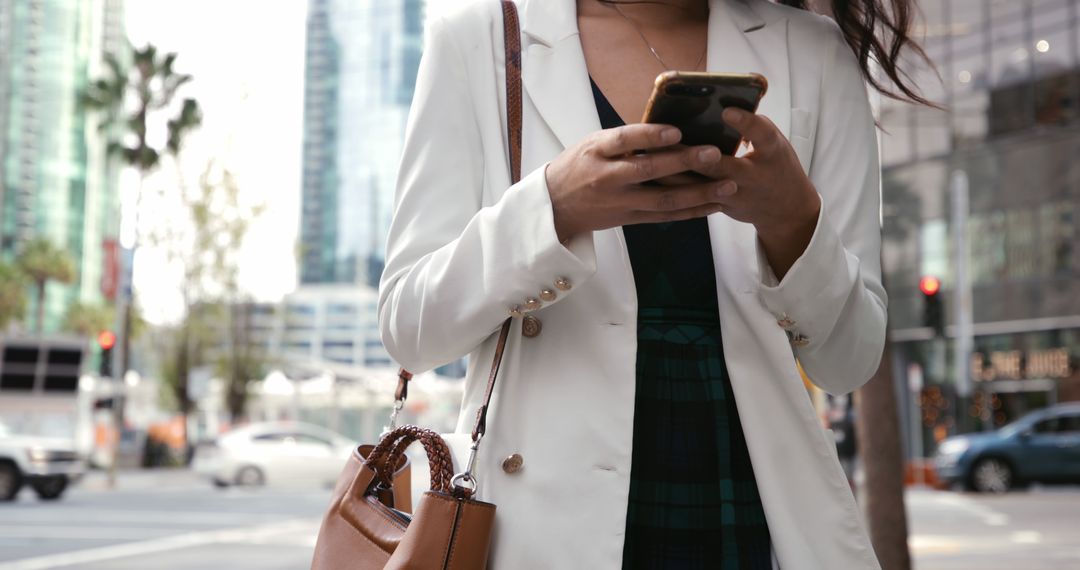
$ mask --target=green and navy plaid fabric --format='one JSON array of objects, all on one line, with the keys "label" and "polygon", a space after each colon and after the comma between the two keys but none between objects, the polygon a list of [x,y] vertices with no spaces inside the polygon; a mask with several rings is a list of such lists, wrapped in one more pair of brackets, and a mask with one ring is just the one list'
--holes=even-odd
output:
[{"label": "green and navy plaid fabric", "polygon": [[725,365],[719,326],[715,309],[696,310],[644,307],[639,311],[637,369],[637,393],[634,426],[634,442],[623,568],[656,570],[771,569],[770,537]]},{"label": "green and navy plaid fabric", "polygon": [[[716,292],[716,283],[707,221],[700,219],[681,222],[623,227],[638,292],[638,341],[632,465],[623,564],[625,570],[771,570],[770,536],[724,358]],[[607,129],[624,124],[594,82],[593,91],[602,125]]]}]

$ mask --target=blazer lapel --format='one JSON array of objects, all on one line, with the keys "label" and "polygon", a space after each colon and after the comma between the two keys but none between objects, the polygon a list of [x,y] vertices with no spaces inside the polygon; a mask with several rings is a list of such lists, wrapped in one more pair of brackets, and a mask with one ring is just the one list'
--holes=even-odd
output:
[{"label": "blazer lapel", "polygon": [[[775,11],[755,10],[754,6],[766,0],[710,0],[709,39],[707,65],[709,71],[717,72],[758,73],[766,77],[769,83],[768,89],[759,106],[758,113],[768,117],[786,137],[790,136],[791,97],[786,18],[774,16]],[[756,292],[760,276],[757,269],[756,233],[752,225],[739,222],[721,213],[708,216],[718,282],[729,292],[746,293]],[[738,255],[716,255],[715,252],[730,252],[737,251]],[[762,13],[770,13],[770,19],[763,18]],[[721,308],[728,302],[721,297]]]},{"label": "blazer lapel", "polygon": [[523,11],[523,32],[526,37],[523,56],[523,84],[527,95],[545,122],[565,148],[572,146],[589,134],[601,129],[589,81],[589,76],[578,32],[575,0],[528,0]]},{"label": "blazer lapel", "polygon": [[710,0],[709,37],[707,68],[710,72],[758,73],[766,77],[769,83],[768,89],[760,104],[758,113],[769,117],[785,136],[789,136],[790,122],[790,81],[787,39],[787,20],[781,17],[766,21],[755,9],[753,5],[766,0]]}]

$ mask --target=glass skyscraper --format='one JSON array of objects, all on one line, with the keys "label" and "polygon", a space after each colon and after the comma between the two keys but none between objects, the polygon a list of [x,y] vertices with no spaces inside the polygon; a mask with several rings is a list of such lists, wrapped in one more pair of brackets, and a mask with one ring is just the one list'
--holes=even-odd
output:
[{"label": "glass skyscraper", "polygon": [[69,287],[50,283],[45,330],[54,330],[67,307],[72,301],[100,302],[104,244],[108,235],[115,235],[116,171],[110,168],[95,124],[89,122],[79,99],[91,73],[98,71],[104,50],[125,50],[121,0],[95,0],[75,3],[64,0],[11,0],[0,2],[0,257],[11,262],[23,242],[40,236],[69,251],[75,262],[77,282]]},{"label": "glass skyscraper", "polygon": [[[301,287],[285,304],[301,299],[312,307],[325,305],[330,313],[340,307],[341,284],[358,287],[357,295],[373,299],[384,264],[385,241],[391,217],[397,172],[422,49],[425,0],[309,0],[307,31],[299,271]],[[376,302],[359,303],[351,318],[362,338],[354,341],[329,340],[344,334],[318,319],[294,331],[285,330],[286,354],[314,354],[316,359],[365,366],[383,366],[390,363],[378,338]],[[464,361],[456,361],[437,370],[444,375],[463,376]],[[314,338],[323,338],[321,351],[313,349]],[[362,358],[354,354],[362,343]]]},{"label": "glass skyscraper", "polygon": [[[925,16],[925,46],[937,69],[924,68],[913,76],[926,95],[943,106],[941,110],[886,101],[882,103],[884,230],[883,260],[890,294],[890,317],[897,376],[919,367],[926,382],[912,397],[920,404],[924,449],[932,453],[936,442],[948,434],[977,429],[987,407],[997,427],[1033,409],[1064,401],[1080,401],[1080,163],[1080,0],[937,0],[920,3]],[[965,378],[957,378],[954,347],[956,328],[957,234],[967,237],[967,275],[972,295],[973,343]],[[943,339],[923,322],[923,300],[917,284],[924,274],[942,279],[946,321]],[[970,194],[965,214],[953,208],[951,181],[958,171],[966,174]],[[974,386],[971,399],[957,399],[959,386]]]},{"label": "glass skyscraper", "polygon": [[307,27],[303,160],[300,242],[300,283],[354,283],[376,286],[382,269],[386,234],[391,214],[395,179],[420,56],[423,32],[423,0],[310,0]]}]

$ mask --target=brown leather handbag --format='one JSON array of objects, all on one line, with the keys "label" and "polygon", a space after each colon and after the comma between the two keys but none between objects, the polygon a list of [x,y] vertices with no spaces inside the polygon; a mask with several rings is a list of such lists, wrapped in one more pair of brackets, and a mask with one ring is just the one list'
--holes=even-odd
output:
[{"label": "brown leather handbag", "polygon": [[[311,568],[320,570],[417,569],[472,570],[485,568],[496,509],[495,505],[471,499],[471,487],[452,484],[454,478],[449,448],[437,433],[415,426],[401,426],[384,435],[377,447],[362,446],[355,451],[339,481],[334,500],[320,530]],[[406,484],[401,490],[393,474],[406,465],[405,448],[415,441],[421,441],[428,456],[431,472],[431,489],[422,496],[415,512],[409,515],[394,498],[407,499],[410,495]]]},{"label": "brown leather handbag", "polygon": [[[472,472],[478,448],[486,430],[486,417],[512,322],[510,317],[502,324],[482,406],[478,411],[468,454],[460,473],[454,474],[453,456],[445,440],[434,431],[410,425],[395,427],[396,414],[403,407],[411,374],[401,369],[390,427],[376,446],[363,445],[355,449],[339,478],[319,533],[312,563],[312,570],[483,570],[486,566],[497,506],[474,499],[476,481]],[[506,54],[506,86],[511,179],[515,184],[520,178],[521,142],[521,84],[520,36],[516,6],[509,0],[502,0]],[[410,466],[404,450],[415,441],[422,443],[430,465],[431,489],[421,496],[415,511],[411,513]]]}]

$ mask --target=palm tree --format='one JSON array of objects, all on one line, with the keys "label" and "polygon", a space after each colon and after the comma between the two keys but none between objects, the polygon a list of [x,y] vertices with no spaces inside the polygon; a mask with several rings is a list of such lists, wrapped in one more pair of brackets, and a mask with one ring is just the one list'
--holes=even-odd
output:
[{"label": "palm tree", "polygon": [[26,307],[26,278],[16,265],[0,262],[0,329],[6,329],[10,322],[23,317]]},{"label": "palm tree", "polygon": [[[151,115],[169,109],[179,89],[193,79],[191,75],[178,73],[173,69],[177,54],[171,52],[160,56],[155,46],[148,44],[140,49],[132,48],[131,66],[127,67],[113,54],[106,55],[107,75],[91,82],[81,97],[85,106],[103,113],[100,129],[111,138],[108,147],[110,154],[122,157],[124,163],[137,169],[140,175],[140,183],[135,206],[135,248],[139,246],[138,213],[142,198],[142,180],[160,165],[163,153],[178,154],[187,135],[202,123],[202,114],[196,100],[189,98],[183,99],[178,113],[166,122],[167,132],[166,148],[157,150],[148,143],[147,133]],[[119,374],[123,376],[129,367],[131,330],[133,323],[131,300],[121,294],[118,298],[118,309],[122,315],[119,348],[121,358]],[[124,275],[133,275],[133,267],[123,267]],[[133,144],[125,144],[124,140],[132,140]]]},{"label": "palm tree", "polygon": [[[108,145],[110,152],[119,154],[127,165],[137,168],[142,176],[160,166],[162,150],[174,154],[178,152],[186,135],[201,124],[202,116],[197,102],[190,98],[183,99],[178,115],[167,121],[168,136],[165,149],[154,149],[147,140],[147,127],[151,113],[166,109],[171,106],[178,90],[193,79],[191,75],[176,73],[173,67],[178,54],[170,52],[160,57],[155,46],[149,44],[141,49],[133,49],[131,69],[126,68],[113,53],[105,56],[108,71],[106,76],[92,82],[83,94],[82,101],[90,109],[103,112],[100,130],[108,131],[122,125],[126,131],[113,138]],[[134,135],[131,146],[121,142],[128,135]],[[127,114],[129,99],[135,103]]]},{"label": "palm tree", "polygon": [[74,263],[69,253],[53,245],[49,240],[42,238],[36,238],[24,244],[17,261],[22,272],[34,283],[37,293],[37,316],[36,329],[38,334],[43,333],[46,293],[46,286],[49,281],[56,281],[62,283],[70,283],[74,281],[75,275]]}]

